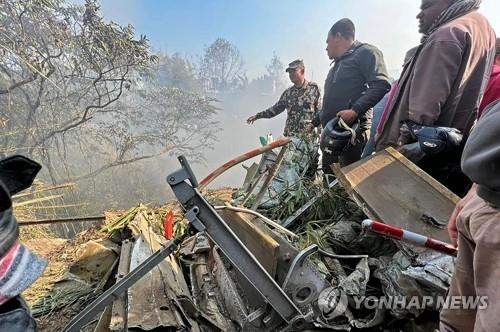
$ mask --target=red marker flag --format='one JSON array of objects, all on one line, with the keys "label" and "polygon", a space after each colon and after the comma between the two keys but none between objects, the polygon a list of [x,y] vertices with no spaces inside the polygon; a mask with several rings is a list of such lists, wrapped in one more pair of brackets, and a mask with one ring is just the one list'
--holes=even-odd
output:
[{"label": "red marker flag", "polygon": [[175,216],[173,211],[169,211],[165,217],[164,226],[164,237],[169,240],[171,240],[173,237],[173,230],[174,218]]}]

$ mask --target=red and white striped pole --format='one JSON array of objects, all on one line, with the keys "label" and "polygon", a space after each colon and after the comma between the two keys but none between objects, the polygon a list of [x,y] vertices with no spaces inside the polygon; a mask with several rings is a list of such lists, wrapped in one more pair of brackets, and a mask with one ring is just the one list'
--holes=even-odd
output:
[{"label": "red and white striped pole", "polygon": [[402,242],[431,249],[450,256],[457,256],[457,249],[450,244],[416,233],[383,223],[367,219],[363,221],[362,226],[363,230],[367,230],[378,234],[383,235]]}]

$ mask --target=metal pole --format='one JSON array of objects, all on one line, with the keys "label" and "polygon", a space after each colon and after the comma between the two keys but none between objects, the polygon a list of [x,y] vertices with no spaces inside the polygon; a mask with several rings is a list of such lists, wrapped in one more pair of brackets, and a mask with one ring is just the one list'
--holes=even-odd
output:
[{"label": "metal pole", "polygon": [[260,204],[264,196],[267,189],[271,183],[271,182],[274,178],[283,160],[288,147],[289,146],[285,145],[281,149],[280,153],[278,155],[276,160],[269,169],[268,174],[262,185],[262,186],[253,203],[251,209],[256,210]]},{"label": "metal pole", "polygon": [[79,222],[100,221],[104,221],[105,220],[105,216],[90,216],[88,217],[71,217],[69,218],[51,219],[32,220],[26,221],[18,221],[18,225],[21,226],[44,225],[45,224],[68,223]]},{"label": "metal pole", "polygon": [[204,231],[207,235],[221,250],[232,264],[250,283],[254,288],[286,323],[291,325],[303,321],[305,318],[300,310],[290,298],[286,294],[264,268],[255,257],[217,213],[213,207],[200,195],[199,190],[188,184],[185,180],[189,180],[192,184],[192,175],[184,169],[189,165],[184,157],[178,157],[183,169],[176,171],[167,177],[168,182],[177,198],[183,207],[187,211],[185,215],[189,221],[191,226],[195,228],[198,232]]},{"label": "metal pole", "polygon": [[257,186],[260,181],[264,175],[266,171],[265,171],[257,175],[254,183],[252,184],[244,198],[242,202],[241,203],[242,206],[244,206]]}]

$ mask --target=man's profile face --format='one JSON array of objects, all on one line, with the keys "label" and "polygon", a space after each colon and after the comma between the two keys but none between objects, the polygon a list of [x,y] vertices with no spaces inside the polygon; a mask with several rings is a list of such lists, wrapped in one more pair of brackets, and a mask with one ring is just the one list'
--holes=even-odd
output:
[{"label": "man's profile face", "polygon": [[420,10],[421,10],[417,17],[419,21],[419,33],[426,34],[433,23],[438,17],[441,13],[451,5],[452,1],[450,0],[422,0]]},{"label": "man's profile face", "polygon": [[326,44],[327,42],[327,46],[326,48],[327,54],[330,60],[336,59],[342,55],[340,51],[341,45],[342,36],[338,33],[334,35],[330,33],[328,33],[327,39]]}]

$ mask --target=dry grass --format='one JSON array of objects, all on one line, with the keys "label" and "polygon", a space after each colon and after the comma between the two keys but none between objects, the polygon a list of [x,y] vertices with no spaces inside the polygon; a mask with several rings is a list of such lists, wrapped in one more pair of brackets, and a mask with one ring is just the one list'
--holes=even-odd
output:
[{"label": "dry grass", "polygon": [[[56,218],[69,215],[67,210],[70,206],[64,202],[64,197],[65,193],[75,187],[75,183],[69,183],[60,185],[48,186],[39,181],[35,181],[31,187],[18,194],[13,196],[13,200],[14,214],[18,220],[31,220],[51,218]],[[69,204],[73,207],[80,207],[86,205],[82,203],[83,204]]]},{"label": "dry grass", "polygon": [[23,294],[28,302],[32,305],[41,300],[53,287],[61,278],[69,267],[76,259],[76,249],[81,245],[91,240],[97,240],[104,236],[98,229],[93,228],[78,234],[73,240],[55,239],[46,239],[42,238],[29,240],[25,243],[27,247],[48,260],[48,265],[42,276],[29,288]]},{"label": "dry grass", "polygon": [[45,239],[56,239],[57,237],[55,233],[51,231],[48,225],[31,225],[27,226],[20,227],[20,235],[19,237],[21,242],[27,242],[32,240]]},{"label": "dry grass", "polygon": [[226,188],[212,189],[207,189],[203,191],[203,195],[211,204],[216,205],[223,205],[228,202],[232,201],[232,196],[236,189],[228,187],[224,187]]},{"label": "dry grass", "polygon": [[69,268],[76,260],[77,248],[91,240],[99,240],[106,236],[97,228],[95,227],[78,234],[75,238],[70,240],[56,239],[47,239],[41,238],[28,240],[26,243],[27,247],[48,260],[48,265],[42,276],[28,289],[22,294],[32,307],[33,314],[37,317],[37,321],[40,331],[45,331],[50,332],[62,329],[69,321],[74,314],[75,310],[80,310],[94,298],[99,295],[83,288],[79,290],[71,289],[56,289],[54,286],[64,278],[66,272]]},{"label": "dry grass", "polygon": [[35,303],[45,295],[62,276],[66,268],[66,262],[55,259],[54,253],[60,252],[64,247],[67,241],[62,239],[45,239],[41,238],[39,239],[33,239],[25,241],[25,245],[32,251],[48,260],[48,265],[44,273],[31,287],[26,290],[23,294],[30,305]]}]

